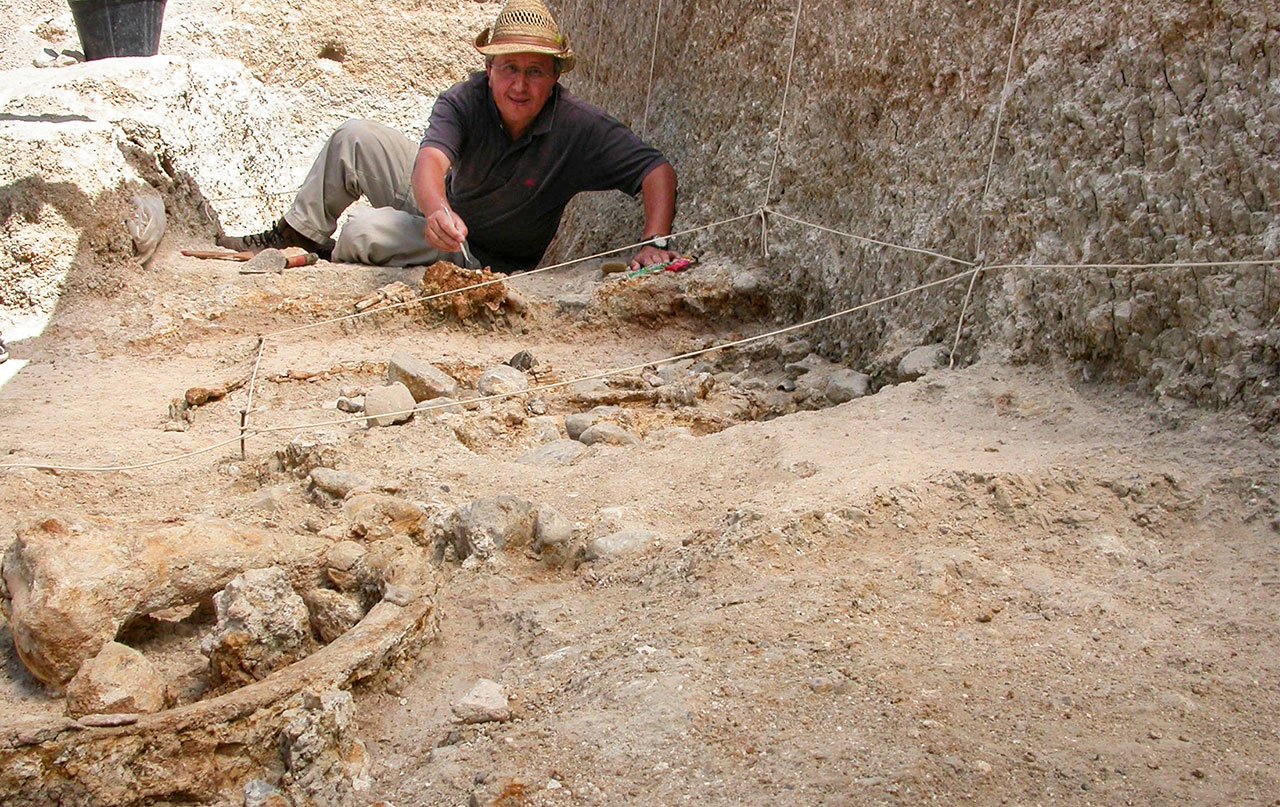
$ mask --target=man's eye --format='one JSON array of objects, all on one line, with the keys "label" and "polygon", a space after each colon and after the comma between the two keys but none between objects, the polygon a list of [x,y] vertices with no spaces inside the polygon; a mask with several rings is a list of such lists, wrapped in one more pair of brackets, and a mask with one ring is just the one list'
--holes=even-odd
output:
[{"label": "man's eye", "polygon": [[541,68],[531,68],[526,74],[529,79],[536,80],[540,80],[545,78],[547,74]]}]

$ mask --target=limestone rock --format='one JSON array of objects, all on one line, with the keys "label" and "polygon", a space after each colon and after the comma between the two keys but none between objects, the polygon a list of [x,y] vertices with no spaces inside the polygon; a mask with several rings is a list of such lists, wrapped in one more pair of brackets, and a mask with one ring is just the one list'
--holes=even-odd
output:
[{"label": "limestone rock", "polygon": [[578,440],[583,433],[592,426],[606,418],[618,416],[622,411],[621,407],[615,406],[599,406],[585,412],[572,414],[565,417],[565,429],[570,439]]},{"label": "limestone rock", "polygon": [[530,352],[526,350],[521,350],[508,359],[506,364],[522,372],[527,372],[539,364],[538,359]]},{"label": "limestone rock", "polygon": [[291,800],[278,788],[264,780],[258,779],[245,784],[244,797],[244,807],[293,807]]},{"label": "limestone rock", "polygon": [[513,496],[504,494],[493,498],[478,500],[458,509],[450,516],[445,529],[447,538],[451,541],[458,557],[463,558],[473,555],[486,559],[501,550],[526,546],[532,544],[536,514],[533,504]]},{"label": "limestone rock", "polygon": [[586,445],[602,444],[624,446],[636,445],[641,442],[639,438],[619,426],[609,423],[597,423],[580,434],[579,441]]},{"label": "limestone rock", "polygon": [[637,551],[653,543],[656,539],[656,535],[649,530],[631,528],[622,530],[594,540],[586,548],[585,559],[590,560],[606,559],[612,557]]},{"label": "limestone rock", "polygon": [[508,699],[504,693],[501,684],[487,679],[481,679],[470,691],[451,707],[460,722],[465,723],[502,722],[510,720],[512,715]]},{"label": "limestone rock", "polygon": [[399,351],[393,354],[389,362],[387,378],[389,384],[402,383],[409,391],[416,403],[443,397],[452,398],[457,397],[458,387],[456,380],[433,365],[416,359],[403,351]]},{"label": "limestone rock", "polygon": [[213,598],[217,619],[215,630],[202,642],[202,651],[210,658],[211,676],[216,684],[245,684],[258,680],[306,656],[313,647],[307,604],[294,590],[285,571],[278,567],[248,570],[239,575]]},{"label": "limestone rock", "polygon": [[377,493],[357,493],[344,502],[343,511],[348,527],[348,536],[361,539],[367,543],[397,535],[406,535],[422,546],[426,544],[431,528],[428,513],[418,505],[395,496]]},{"label": "limestone rock", "polygon": [[286,508],[293,497],[293,491],[290,485],[277,485],[259,491],[253,498],[249,504],[252,509],[268,513]]},{"label": "limestone rock", "polygon": [[147,530],[131,525],[127,532],[47,518],[21,531],[5,554],[0,571],[4,579],[3,606],[19,657],[34,677],[57,688],[72,679],[84,661],[94,656],[130,622],[155,611],[203,602],[244,569],[284,563],[297,572],[319,569],[325,541],[311,534],[274,536],[210,520]]},{"label": "limestone rock", "polygon": [[898,375],[905,380],[915,380],[925,375],[929,372],[945,365],[947,360],[947,349],[941,344],[918,347],[910,351],[901,359],[898,365]]},{"label": "limestone rock", "polygon": [[316,588],[308,591],[303,597],[309,613],[312,627],[323,643],[328,644],[356,625],[363,617],[365,612],[362,604],[352,597],[331,589]]},{"label": "limestone rock", "polygon": [[477,387],[482,396],[511,394],[520,392],[529,388],[530,384],[527,375],[513,367],[504,364],[491,367],[484,371],[477,382]]},{"label": "limestone rock", "polygon": [[320,467],[312,470],[309,476],[313,488],[337,499],[344,499],[354,490],[366,484],[362,478],[349,472],[338,471],[333,469]]},{"label": "limestone rock", "polygon": [[325,556],[326,563],[329,568],[345,571],[350,571],[367,555],[367,550],[357,542],[351,541],[342,541],[330,546]]},{"label": "limestone rock", "polygon": [[389,426],[410,421],[413,417],[416,403],[410,390],[401,382],[371,389],[365,396],[365,413],[368,417],[366,422],[372,426]]},{"label": "limestone rock", "polygon": [[66,713],[72,717],[94,714],[131,714],[159,712],[166,707],[167,695],[166,683],[149,660],[139,651],[117,642],[108,642],[97,655],[83,664],[66,688]]},{"label": "limestone rock", "polygon": [[841,369],[833,372],[829,375],[823,388],[823,394],[833,404],[843,403],[853,399],[866,396],[870,389],[870,377],[866,374],[849,369]]},{"label": "limestone rock", "polygon": [[549,505],[542,504],[537,509],[534,533],[534,547],[543,561],[556,566],[567,564],[575,558],[580,549],[573,539],[576,531],[574,523]]},{"label": "limestone rock", "polygon": [[334,433],[323,432],[300,435],[292,439],[282,451],[278,451],[276,457],[277,469],[291,474],[299,479],[306,478],[313,469],[319,467],[333,467],[337,464],[340,439]]},{"label": "limestone rock", "polygon": [[563,439],[556,440],[529,451],[519,457],[518,462],[522,464],[545,467],[571,464],[587,451],[588,447],[576,440]]},{"label": "limestone rock", "polygon": [[358,794],[370,788],[370,760],[364,743],[356,736],[357,718],[353,698],[349,692],[338,690],[316,695],[304,692],[302,706],[283,713],[285,725],[280,737],[280,750],[285,769],[280,786],[294,804],[335,805],[352,805],[360,803]]},{"label": "limestone rock", "polygon": [[358,414],[364,412],[364,395],[350,397],[346,396],[340,396],[336,402],[336,408],[340,411],[352,414]]},{"label": "limestone rock", "polygon": [[555,416],[546,414],[529,418],[526,422],[527,429],[540,443],[547,443],[561,439],[565,436],[561,419]]}]

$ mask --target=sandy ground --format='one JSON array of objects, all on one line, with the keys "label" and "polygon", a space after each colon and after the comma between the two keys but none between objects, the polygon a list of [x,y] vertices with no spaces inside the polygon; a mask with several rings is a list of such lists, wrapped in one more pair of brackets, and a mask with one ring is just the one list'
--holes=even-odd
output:
[{"label": "sandy ground", "polygon": [[[521,803],[917,803],[925,800],[1102,803],[1268,803],[1276,790],[1276,734],[1277,516],[1275,443],[1223,414],[1159,411],[1125,390],[1083,386],[1051,371],[985,364],[892,387],[836,407],[752,422],[723,383],[697,408],[630,407],[644,446],[600,448],[570,467],[534,468],[513,461],[538,439],[514,401],[383,430],[331,425],[344,469],[398,488],[402,497],[448,507],[504,492],[553,506],[596,536],[623,525],[650,528],[658,539],[642,552],[564,569],[518,553],[481,565],[448,565],[441,603],[443,634],[389,690],[360,691],[361,730],[375,765],[369,801],[420,804]],[[30,363],[0,391],[1,448],[8,459],[127,464],[177,454],[235,436],[243,393],[196,410],[187,432],[164,431],[170,401],[191,386],[220,383],[246,370],[258,334],[346,311],[362,295],[392,279],[415,282],[416,272],[322,265],[277,276],[239,276],[232,265],[169,256],[156,271],[170,292],[66,306],[55,329],[23,346]],[[331,421],[337,395],[374,386],[392,349],[406,349],[466,377],[527,349],[558,379],[661,358],[701,341],[763,331],[767,324],[738,323],[733,331],[684,315],[653,328],[591,314],[557,314],[556,295],[593,288],[595,274],[585,269],[527,280],[530,313],[488,325],[435,324],[408,315],[283,337],[263,358],[259,426]],[[108,475],[10,470],[0,480],[10,524],[54,512],[139,524],[204,514],[277,530],[313,530],[340,521],[340,514],[310,502],[300,481],[256,472],[295,432],[256,437],[242,463],[235,446],[162,466]],[[449,707],[482,677],[503,683],[517,712],[510,723],[459,726]],[[57,712],[61,704],[33,685],[7,650],[3,696],[11,708]],[[576,411],[563,394],[542,395],[551,416]],[[327,371],[315,381],[271,381],[291,371]],[[669,425],[691,426],[689,435],[662,436]],[[276,489],[276,505],[263,510],[262,490]]]},{"label": "sandy ground", "polygon": [[[357,691],[361,729],[375,767],[367,801],[399,804],[916,804],[921,803],[1276,804],[1280,678],[1274,663],[1280,612],[1280,509],[1275,436],[1256,433],[1233,415],[1160,407],[1130,390],[1083,384],[1075,373],[989,362],[899,385],[835,407],[763,419],[747,394],[721,380],[704,403],[681,409],[628,406],[642,446],[600,446],[571,467],[531,467],[514,461],[540,439],[521,401],[381,430],[340,424],[255,437],[242,461],[235,444],[169,464],[110,473],[0,471],[0,535],[49,512],[141,525],[206,514],[279,531],[324,529],[340,515],[307,499],[302,482],[259,471],[296,434],[326,433],[337,439],[341,467],[398,489],[402,497],[451,507],[504,492],[554,507],[597,537],[624,526],[651,529],[656,541],[638,553],[562,569],[517,552],[488,564],[446,565],[441,635],[391,687]],[[183,259],[179,237],[116,298],[66,300],[45,335],[18,344],[0,395],[0,463],[135,464],[194,451],[236,437],[245,390],[195,411],[185,431],[167,431],[170,403],[188,388],[227,382],[248,372],[259,334],[350,312],[354,301],[389,281],[417,282],[417,272],[322,264],[276,276],[239,276],[234,265]],[[405,315],[275,339],[264,355],[254,423],[268,427],[332,421],[338,395],[378,385],[390,353],[400,348],[466,377],[528,349],[557,380],[648,361],[773,326],[661,312],[563,312],[556,299],[594,288],[596,274],[584,268],[525,281],[531,312],[490,324],[453,325]],[[0,627],[0,702],[5,710],[60,713],[62,703],[34,685],[14,657],[7,627]],[[513,701],[514,720],[469,727],[456,723],[449,707],[482,677],[500,682]],[[711,371],[754,372],[741,355],[705,358]],[[577,411],[562,392],[543,395],[550,416]],[[457,14],[491,16],[495,4],[470,4]],[[54,13],[29,0],[13,13]],[[284,380],[289,370],[319,374],[309,381]],[[447,84],[454,62],[426,81]]]}]

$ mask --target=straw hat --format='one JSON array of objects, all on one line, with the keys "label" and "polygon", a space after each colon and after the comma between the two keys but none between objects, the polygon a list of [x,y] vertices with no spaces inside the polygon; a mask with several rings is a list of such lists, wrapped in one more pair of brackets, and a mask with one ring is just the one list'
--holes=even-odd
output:
[{"label": "straw hat", "polygon": [[558,24],[542,0],[508,0],[498,15],[492,28],[486,28],[475,40],[475,48],[486,56],[492,56],[522,53],[531,53],[551,55],[559,60],[561,73],[568,73],[575,65],[575,57],[569,46],[567,37],[561,35]]}]

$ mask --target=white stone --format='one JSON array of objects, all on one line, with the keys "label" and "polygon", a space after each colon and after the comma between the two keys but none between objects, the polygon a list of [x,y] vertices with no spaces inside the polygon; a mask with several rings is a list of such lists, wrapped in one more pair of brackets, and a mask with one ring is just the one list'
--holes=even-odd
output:
[{"label": "white stone", "polygon": [[520,392],[529,388],[529,379],[523,372],[507,365],[498,365],[489,368],[481,375],[477,383],[477,387],[482,396],[511,394]]},{"label": "white stone", "polygon": [[385,427],[409,421],[413,418],[416,403],[411,392],[404,384],[398,382],[387,386],[375,387],[368,392],[365,399],[365,414],[370,425]]},{"label": "white stone", "polygon": [[419,360],[402,351],[397,351],[392,356],[388,364],[388,384],[401,383],[407,387],[416,403],[441,398],[455,398],[459,389],[456,380],[433,365]]},{"label": "white stone", "polygon": [[109,642],[95,657],[85,662],[66,688],[66,712],[71,718],[91,714],[131,714],[159,712],[165,708],[167,689],[165,682],[148,659],[139,651],[117,642]]},{"label": "white stone", "polygon": [[501,685],[491,680],[481,679],[468,693],[451,707],[460,722],[465,723],[504,722],[511,719],[511,711],[508,700]]}]

